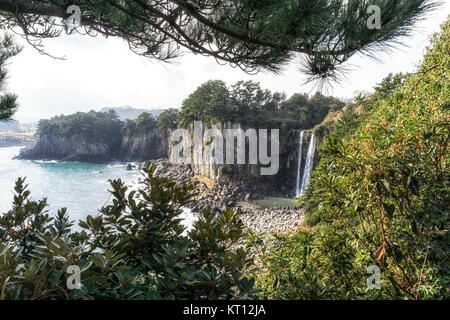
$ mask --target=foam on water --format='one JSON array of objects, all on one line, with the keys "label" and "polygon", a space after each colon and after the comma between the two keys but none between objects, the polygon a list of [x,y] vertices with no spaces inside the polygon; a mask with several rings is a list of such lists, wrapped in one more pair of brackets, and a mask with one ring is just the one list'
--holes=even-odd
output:
[{"label": "foam on water", "polygon": [[[14,192],[14,184],[18,177],[27,177],[26,182],[29,186],[32,198],[36,200],[47,197],[49,206],[49,214],[55,214],[60,207],[66,207],[70,218],[76,222],[73,228],[78,229],[78,220],[83,219],[88,215],[96,216],[99,210],[111,200],[111,194],[107,191],[110,189],[108,180],[121,179],[133,190],[142,185],[139,180],[143,178],[140,172],[133,170],[123,170],[124,163],[115,162],[110,164],[95,164],[80,162],[43,161],[12,160],[19,152],[22,147],[12,147],[10,148],[0,148],[0,214],[11,210]],[[182,216],[184,225],[190,229],[197,216],[191,210],[186,208]]]},{"label": "foam on water", "polygon": [[99,210],[110,198],[108,179],[121,179],[127,183],[140,175],[136,170],[128,171],[122,169],[123,165],[116,167],[108,167],[108,164],[94,164],[78,162],[40,161],[12,160],[19,152],[22,147],[12,147],[10,148],[0,148],[0,213],[10,210],[12,206],[15,182],[18,177],[27,177],[26,182],[29,186],[32,198],[36,200],[47,197],[48,201],[50,214],[54,214],[60,207],[67,207],[68,213],[71,219],[77,221],[84,218],[88,215],[97,215]]}]

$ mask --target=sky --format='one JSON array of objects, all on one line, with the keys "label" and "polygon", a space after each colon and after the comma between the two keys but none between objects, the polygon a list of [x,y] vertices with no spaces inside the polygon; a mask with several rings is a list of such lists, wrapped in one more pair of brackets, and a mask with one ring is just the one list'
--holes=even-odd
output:
[{"label": "sky", "polygon": [[[99,110],[104,107],[132,106],[138,108],[159,108],[180,107],[183,100],[201,84],[212,79],[223,80],[229,85],[241,80],[252,80],[260,82],[261,86],[274,92],[284,92],[289,96],[297,92],[313,94],[317,88],[311,84],[304,84],[306,78],[299,70],[299,64],[291,63],[280,75],[265,71],[252,76],[228,65],[220,65],[212,58],[187,53],[168,64],[136,55],[130,51],[126,42],[120,39],[74,35],[44,40],[45,50],[55,56],[65,56],[66,60],[56,60],[40,54],[22,39],[16,38],[18,42],[24,46],[24,50],[17,56],[11,59],[8,67],[9,75],[7,86],[8,90],[18,95],[19,109],[14,118],[22,122],[34,122],[40,119],[62,114],[69,114],[79,111]],[[369,91],[386,76],[391,72],[414,72],[423,56],[431,35],[439,30],[441,25],[450,13],[450,0],[444,0],[442,6],[416,25],[411,35],[403,40],[404,46],[394,49],[388,53],[377,53],[377,61],[360,55],[353,56],[344,66],[350,68],[345,79],[325,93],[341,98],[352,98],[357,91]]]}]

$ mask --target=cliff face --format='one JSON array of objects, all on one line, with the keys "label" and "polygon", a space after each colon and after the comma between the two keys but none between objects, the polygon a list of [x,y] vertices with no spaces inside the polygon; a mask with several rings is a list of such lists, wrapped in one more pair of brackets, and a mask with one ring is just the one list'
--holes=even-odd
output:
[{"label": "cliff face", "polygon": [[32,146],[21,150],[18,159],[22,159],[39,160],[37,159],[50,160],[77,161],[99,162],[108,160],[111,156],[111,151],[108,145],[100,143],[89,143],[83,139],[76,136],[68,138],[64,137],[57,137],[44,135]]},{"label": "cliff face", "polygon": [[[211,160],[210,162],[206,161],[200,164],[195,162],[192,155],[190,161],[191,167],[195,175],[199,175],[204,176],[216,181],[222,181],[256,179],[260,181],[262,177],[273,182],[273,188],[279,182],[283,185],[290,185],[294,186],[296,176],[299,138],[299,132],[296,131],[287,136],[282,134],[280,129],[279,144],[279,169],[277,174],[273,175],[261,176],[261,164],[249,164],[248,157],[249,151],[248,140],[245,147],[246,160],[245,164],[218,164]],[[248,128],[242,127],[239,123],[223,122],[214,125],[202,128],[202,137],[207,129],[214,129],[219,131],[223,137],[223,153],[225,158],[226,152],[225,147],[227,142],[226,133],[227,129],[241,129],[245,132]],[[174,146],[186,141],[184,140],[178,140],[174,142],[169,139],[168,148],[169,160],[173,163],[177,163],[178,156],[174,150]],[[301,166],[303,172],[311,131],[305,131],[302,149],[302,161]],[[192,126],[189,130],[189,135],[194,145],[194,129]],[[202,141],[203,145],[203,153],[208,147],[208,142]],[[237,144],[235,140],[234,149],[234,155],[236,161],[237,149]],[[270,130],[267,137],[270,139]],[[270,142],[268,144],[270,150]]]},{"label": "cliff face", "polygon": [[89,162],[103,162],[112,160],[127,161],[137,161],[150,160],[165,157],[167,157],[167,138],[155,134],[151,132],[145,136],[123,137],[121,141],[115,145],[110,145],[103,143],[99,143],[89,142],[81,137],[75,136],[69,138],[43,135],[33,146],[22,149],[17,159],[42,160],[82,161]]},{"label": "cliff face", "polygon": [[163,158],[168,156],[168,139],[167,135],[159,135],[152,132],[150,132],[146,135],[142,136],[124,137],[121,145],[119,159],[125,161],[140,161],[156,159]]},{"label": "cliff face", "polygon": [[[242,178],[251,176],[257,169],[257,165],[231,165],[214,163],[213,159],[208,158],[203,159],[203,163],[199,163],[194,160],[194,156],[192,153],[189,163],[195,175],[199,175],[207,177],[216,181],[221,178],[230,177],[236,175],[240,175]],[[223,143],[224,149],[227,141],[225,131],[227,129],[237,129],[242,127],[238,123],[227,122],[223,123],[218,123],[211,126],[205,127],[202,126],[199,132],[201,132],[201,137],[204,137],[206,129],[212,129],[220,131],[220,132],[224,138]],[[169,160],[173,163],[177,163],[177,156],[178,156],[174,150],[174,145],[178,145],[178,142],[174,142],[169,139],[168,148]],[[206,153],[209,146],[203,139],[201,142],[202,151]],[[194,137],[194,129],[192,126],[189,130],[189,135],[192,139],[191,143],[195,144]],[[197,151],[198,145],[192,148],[193,153]],[[233,152],[236,160],[236,146]],[[181,144],[185,145],[186,141],[182,139]],[[224,150],[223,154],[225,159],[226,154]],[[247,151],[248,149],[248,142],[247,144]],[[245,132],[246,129],[242,128]]]}]

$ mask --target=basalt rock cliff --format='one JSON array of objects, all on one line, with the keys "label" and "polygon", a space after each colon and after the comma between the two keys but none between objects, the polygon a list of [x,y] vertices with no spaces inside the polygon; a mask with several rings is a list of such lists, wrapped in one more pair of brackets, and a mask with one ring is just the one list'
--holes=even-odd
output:
[{"label": "basalt rock cliff", "polygon": [[41,137],[32,145],[26,148],[22,149],[16,159],[39,160],[83,161],[88,162],[104,162],[113,160],[126,161],[140,161],[149,160],[167,157],[167,137],[155,134],[153,131],[146,135],[138,136],[124,136],[122,139],[110,144],[99,142],[94,142],[79,136],[66,137],[46,135]]}]

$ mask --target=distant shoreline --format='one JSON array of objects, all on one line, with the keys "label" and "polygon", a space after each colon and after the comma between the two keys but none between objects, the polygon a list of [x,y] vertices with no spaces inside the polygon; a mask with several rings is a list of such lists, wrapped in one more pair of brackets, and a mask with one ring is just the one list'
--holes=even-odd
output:
[{"label": "distant shoreline", "polygon": [[34,138],[34,133],[30,132],[17,133],[13,132],[0,132],[0,147],[17,147],[24,146],[22,147],[32,146],[36,141],[35,136]]}]

